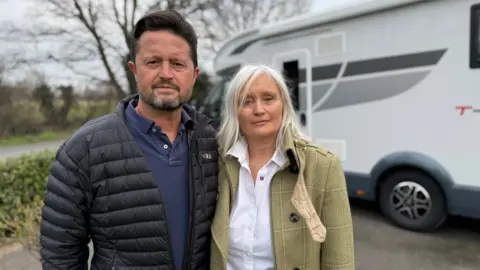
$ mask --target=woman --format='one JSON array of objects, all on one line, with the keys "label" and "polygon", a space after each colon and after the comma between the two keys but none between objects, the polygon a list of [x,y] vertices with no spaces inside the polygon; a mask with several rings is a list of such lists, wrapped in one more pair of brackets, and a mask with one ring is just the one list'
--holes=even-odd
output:
[{"label": "woman", "polygon": [[354,269],[354,252],[352,222],[344,175],[339,158],[325,149],[311,144],[306,137],[302,135],[296,123],[296,118],[286,84],[280,73],[266,66],[255,66],[249,65],[242,68],[232,80],[226,96],[221,125],[218,135],[221,157],[219,168],[219,196],[212,226],[211,269],[233,270],[248,269],[262,270],[267,269],[287,270],[298,269],[322,269],[349,270]]}]

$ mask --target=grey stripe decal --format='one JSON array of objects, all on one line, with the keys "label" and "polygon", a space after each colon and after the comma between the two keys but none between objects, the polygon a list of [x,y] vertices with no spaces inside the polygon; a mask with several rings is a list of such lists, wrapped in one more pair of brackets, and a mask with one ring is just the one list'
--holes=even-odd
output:
[{"label": "grey stripe decal", "polygon": [[234,55],[239,54],[241,53],[251,45],[256,42],[256,40],[252,40],[252,41],[247,42],[239,46],[231,53],[230,54],[230,55]]},{"label": "grey stripe decal", "polygon": [[[331,87],[332,83],[326,83],[328,84],[316,85],[312,86],[312,106],[316,104],[327,92]],[[299,90],[299,109],[302,110],[306,110],[306,87],[300,87]]]},{"label": "grey stripe decal", "polygon": [[217,72],[218,75],[223,77],[224,76],[231,76],[233,77],[237,71],[241,68],[241,65],[239,64],[237,65],[231,66],[223,69]]},{"label": "grey stripe decal", "polygon": [[[341,64],[333,64],[335,65],[321,66],[313,67],[312,70],[312,81],[324,80],[331,79],[335,79],[337,76],[340,70],[341,66]],[[302,83],[306,82],[306,69],[300,69],[299,72],[299,82]]]},{"label": "grey stripe decal", "polygon": [[[386,99],[400,94],[407,91],[427,76],[430,71],[414,72],[414,73],[390,75],[383,77],[358,79],[349,81],[340,81],[332,94],[320,108],[314,109],[317,111],[342,107]],[[352,62],[348,64],[343,77],[372,73],[417,67],[429,66],[437,64],[445,53],[446,49],[440,50],[373,59]],[[341,64],[315,67],[312,70],[312,81],[318,81],[336,78],[340,70]],[[312,86],[312,106],[316,104],[327,92],[331,88],[331,83]],[[299,92],[299,109],[303,111],[306,109],[306,91],[305,87],[300,87]],[[218,72],[219,75],[233,75],[241,65],[236,65]],[[300,83],[305,83],[305,69],[301,69],[299,75]]]},{"label": "grey stripe decal", "polygon": [[[364,74],[388,71],[434,65],[438,63],[447,50],[447,49],[438,50],[401,55],[395,56],[349,62],[343,75],[345,77]],[[330,65],[312,67],[312,81],[316,81],[332,79],[336,78],[341,68],[341,64],[334,64]],[[233,76],[240,67],[240,65],[235,65],[216,72],[219,76]],[[306,83],[306,69],[299,69],[299,83]]]},{"label": "grey stripe decal", "polygon": [[[442,49],[440,50],[423,52],[386,57],[349,62],[343,75],[345,77],[372,73],[390,71],[418,67],[428,66],[437,64],[445,53],[447,49]],[[332,79],[336,78],[342,64],[336,64],[332,65],[312,67],[312,81]],[[305,69],[300,69],[299,74],[299,83],[306,83],[306,73]]]},{"label": "grey stripe decal", "polygon": [[359,80],[343,81],[339,82],[335,90],[322,106],[314,111],[318,111],[355,105],[387,99],[408,91],[410,89],[425,78],[431,71],[422,71],[418,72],[405,74],[398,74],[382,77],[358,79]]},{"label": "grey stripe decal", "polygon": [[344,75],[345,77],[350,76],[386,71],[390,71],[394,70],[411,68],[416,67],[428,66],[437,64],[446,51],[446,49],[432,51],[409,54],[365,60],[359,61],[349,62],[346,68]]}]

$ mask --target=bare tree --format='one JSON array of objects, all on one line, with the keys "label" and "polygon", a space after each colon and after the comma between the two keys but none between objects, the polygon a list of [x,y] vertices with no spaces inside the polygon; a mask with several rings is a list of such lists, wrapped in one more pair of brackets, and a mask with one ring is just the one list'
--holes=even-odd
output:
[{"label": "bare tree", "polygon": [[[111,85],[119,96],[137,92],[135,81],[126,64],[130,58],[130,51],[131,35],[135,22],[142,16],[151,10],[162,9],[175,9],[187,17],[197,28],[200,33],[201,38],[209,41],[202,44],[207,44],[209,51],[216,52],[220,43],[227,37],[240,31],[261,23],[288,17],[305,11],[310,6],[303,3],[308,0],[269,0],[141,0],[33,0],[35,4],[32,17],[34,21],[30,27],[10,25],[3,38],[15,42],[29,42],[35,50],[30,55],[24,52],[13,54],[18,63],[30,65],[51,64],[59,65],[73,76],[78,77],[98,83]],[[202,25],[199,30],[197,25]]]},{"label": "bare tree", "polygon": [[292,17],[306,12],[311,9],[312,0],[208,0],[205,4],[208,7],[194,15],[199,15],[202,26],[199,30],[207,50],[211,52],[216,53],[226,40],[234,34],[254,27],[260,25]]},{"label": "bare tree", "polygon": [[198,11],[199,5],[193,0],[166,0],[162,1],[115,0],[98,1],[94,0],[35,0],[36,4],[33,16],[35,22],[31,28],[26,28],[18,26],[10,26],[6,36],[11,40],[19,42],[32,42],[38,49],[33,55],[23,58],[19,62],[25,64],[39,64],[52,63],[60,65],[70,71],[74,76],[80,76],[98,83],[106,83],[111,84],[119,96],[136,92],[134,81],[127,79],[131,75],[126,65],[129,56],[130,36],[135,23],[141,16],[154,9],[175,9],[188,16],[190,13]]}]

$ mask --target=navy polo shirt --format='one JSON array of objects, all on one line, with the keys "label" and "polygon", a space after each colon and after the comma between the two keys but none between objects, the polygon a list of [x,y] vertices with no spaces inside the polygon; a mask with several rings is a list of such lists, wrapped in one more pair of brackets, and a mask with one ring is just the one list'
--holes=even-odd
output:
[{"label": "navy polo shirt", "polygon": [[187,240],[189,216],[189,159],[188,138],[185,126],[188,121],[192,121],[187,113],[182,109],[181,123],[178,134],[173,143],[170,140],[162,131],[161,127],[156,126],[154,122],[142,116],[135,110],[138,100],[133,100],[127,107],[125,112],[126,118],[129,128],[144,154],[147,162],[151,170],[162,195],[166,211],[174,264],[176,269],[181,269],[183,261],[185,246]]}]

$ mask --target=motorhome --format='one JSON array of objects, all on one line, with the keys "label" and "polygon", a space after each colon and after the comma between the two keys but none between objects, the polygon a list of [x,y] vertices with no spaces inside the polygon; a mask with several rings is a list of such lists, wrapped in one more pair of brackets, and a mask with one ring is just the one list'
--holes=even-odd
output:
[{"label": "motorhome", "polygon": [[291,91],[300,123],[314,143],[323,146],[341,158],[346,177],[349,196],[377,202],[384,215],[398,226],[415,231],[430,231],[440,226],[448,215],[457,215],[476,219],[480,217],[480,145],[480,71],[480,0],[379,0],[339,9],[306,14],[293,18],[248,30],[230,39],[220,50],[214,61],[215,72],[223,79],[207,99],[205,111],[218,121],[223,97],[231,77],[243,64],[267,64],[284,73],[291,83]]}]

